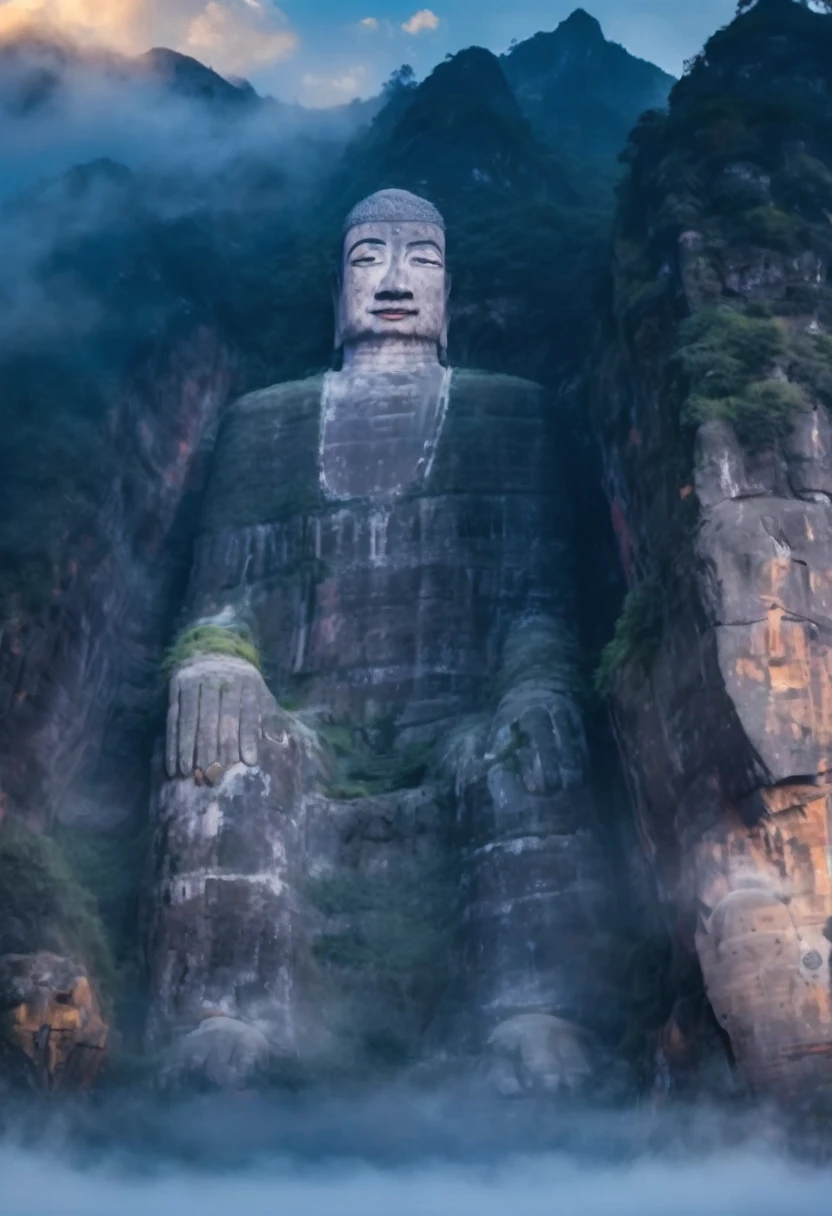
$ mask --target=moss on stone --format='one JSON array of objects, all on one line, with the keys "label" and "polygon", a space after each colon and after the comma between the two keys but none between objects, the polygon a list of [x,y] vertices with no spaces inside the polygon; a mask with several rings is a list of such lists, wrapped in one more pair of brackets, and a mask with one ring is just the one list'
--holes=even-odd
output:
[{"label": "moss on stone", "polygon": [[628,594],[616,624],[613,638],[603,650],[595,678],[595,688],[599,695],[606,698],[612,695],[619,673],[634,662],[644,670],[649,670],[660,642],[663,624],[663,598],[660,586],[655,580],[650,579],[634,586]]},{"label": "moss on stone", "polygon": [[403,1066],[418,1059],[423,1029],[435,1014],[444,986],[444,965],[451,950],[457,877],[444,855],[438,851],[419,858],[398,856],[382,870],[370,873],[344,869],[309,880],[304,894],[318,914],[319,928],[312,945],[332,1019],[332,1030],[337,1044],[337,1067],[355,1075]]},{"label": "moss on stone", "polygon": [[230,628],[214,624],[204,624],[194,626],[181,633],[166,654],[163,665],[163,671],[167,676],[183,664],[202,656],[219,655],[241,659],[253,665],[258,670],[262,669],[260,655],[250,634],[243,630]]},{"label": "moss on stone", "polygon": [[336,782],[327,786],[325,792],[327,797],[336,801],[349,801],[371,797],[373,792],[367,784],[352,782]]},{"label": "moss on stone", "polygon": [[341,801],[381,795],[418,787],[425,778],[433,757],[433,745],[410,744],[401,748],[377,754],[367,749],[335,750],[342,778],[327,788],[327,796]]},{"label": "moss on stone", "polygon": [[65,956],[84,965],[95,980],[105,1004],[112,1001],[117,985],[117,976],[112,952],[95,897],[78,879],[58,841],[47,836],[36,835],[14,824],[0,829],[0,953],[31,953],[42,950]]},{"label": "moss on stone", "polygon": [[325,790],[326,796],[336,800],[351,800],[376,796],[418,787],[425,779],[434,759],[434,745],[416,743],[396,746],[395,719],[378,719],[371,730],[356,727],[347,721],[317,723],[315,729],[334,757],[337,775]]},{"label": "moss on stone", "polygon": [[327,723],[319,724],[318,729],[320,735],[338,757],[348,756],[354,750],[354,733],[350,726],[342,723]]},{"label": "moss on stone", "polygon": [[433,966],[443,947],[450,924],[449,907],[452,903],[448,867],[436,859],[397,864],[377,874],[349,871],[310,880],[307,890],[310,901],[324,916],[344,921],[344,928],[320,934],[313,947],[313,953],[321,961],[379,978],[401,977],[410,980],[418,977],[420,971]]}]

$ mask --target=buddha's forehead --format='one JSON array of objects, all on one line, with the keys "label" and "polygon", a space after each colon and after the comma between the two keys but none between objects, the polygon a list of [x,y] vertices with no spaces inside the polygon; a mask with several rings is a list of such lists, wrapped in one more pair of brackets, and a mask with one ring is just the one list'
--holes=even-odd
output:
[{"label": "buddha's forehead", "polygon": [[345,234],[344,245],[345,258],[354,246],[363,241],[383,242],[384,245],[396,248],[404,248],[409,245],[428,242],[434,245],[444,254],[445,250],[445,233],[443,228],[437,224],[420,221],[390,221],[370,220],[351,226]]}]

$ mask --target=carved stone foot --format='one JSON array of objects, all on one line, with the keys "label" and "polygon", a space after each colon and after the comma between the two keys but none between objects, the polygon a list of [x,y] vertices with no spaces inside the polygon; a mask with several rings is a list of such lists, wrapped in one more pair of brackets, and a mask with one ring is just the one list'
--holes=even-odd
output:
[{"label": "carved stone foot", "polygon": [[489,1081],[500,1095],[506,1097],[520,1097],[535,1093],[574,1092],[581,1088],[593,1074],[582,1031],[574,1025],[551,1015],[530,1013],[516,1016],[501,1023],[487,1040],[490,1057]]},{"label": "carved stone foot", "polygon": [[170,1087],[196,1085],[229,1090],[243,1088],[256,1081],[272,1056],[270,1044],[264,1034],[254,1026],[230,1017],[217,1016],[207,1018],[194,1030],[178,1041],[168,1052],[162,1075],[162,1084]]}]

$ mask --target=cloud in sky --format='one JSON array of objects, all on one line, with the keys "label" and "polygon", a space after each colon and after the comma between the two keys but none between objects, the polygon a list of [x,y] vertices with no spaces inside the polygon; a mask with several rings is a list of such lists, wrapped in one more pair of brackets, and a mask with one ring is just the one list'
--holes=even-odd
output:
[{"label": "cloud in sky", "polygon": [[255,66],[277,62],[290,56],[297,48],[299,41],[297,34],[289,28],[285,17],[280,10],[272,8],[267,10],[259,0],[244,0],[233,3],[211,0],[193,20],[187,30],[186,46],[196,57],[204,59],[228,72],[244,72]]},{"label": "cloud in sky", "polygon": [[414,13],[412,17],[402,24],[402,28],[407,34],[414,35],[424,32],[435,31],[440,26],[440,19],[431,9],[423,9]]},{"label": "cloud in sky", "polygon": [[6,36],[33,24],[44,24],[55,27],[83,41],[98,41],[119,47],[141,23],[147,6],[144,0],[0,0],[0,36]]},{"label": "cloud in sky", "polygon": [[378,18],[370,16],[362,19],[359,23],[362,28],[367,30],[374,31],[378,30],[380,27],[380,22]]},{"label": "cloud in sky", "polygon": [[368,69],[363,65],[353,65],[341,73],[331,75],[313,72],[304,73],[301,80],[304,104],[316,108],[323,108],[348,102],[367,91]]},{"label": "cloud in sky", "polygon": [[65,35],[85,44],[102,44],[127,53],[142,52],[152,45],[165,45],[206,60],[219,71],[238,72],[283,60],[297,49],[299,39],[282,10],[260,0],[65,0],[0,0],[0,37],[34,24],[57,28]]}]

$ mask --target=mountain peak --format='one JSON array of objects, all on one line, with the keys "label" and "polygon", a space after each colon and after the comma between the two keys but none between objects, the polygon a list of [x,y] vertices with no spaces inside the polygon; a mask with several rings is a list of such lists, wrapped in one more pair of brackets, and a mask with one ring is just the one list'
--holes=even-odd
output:
[{"label": "mountain peak", "polygon": [[488,50],[473,46],[443,60],[419,86],[394,94],[366,137],[355,145],[351,159],[356,167],[349,188],[355,198],[381,186],[405,188],[430,198],[451,215],[462,199],[469,208],[474,197],[483,203],[555,192],[560,200],[572,190],[553,177],[550,159],[534,136],[506,80],[499,60]]},{"label": "mountain peak", "polygon": [[154,47],[134,60],[138,68],[162,85],[188,98],[211,102],[237,104],[258,99],[251,86],[241,87],[232,83],[211,68],[191,57],[165,47]]},{"label": "mountain peak", "polygon": [[484,103],[488,110],[520,117],[519,107],[507,81],[498,58],[488,50],[475,46],[463,50],[441,62],[421,85],[417,93],[418,100],[422,103],[457,105],[461,103],[468,107],[479,102]]},{"label": "mountain peak", "polygon": [[582,159],[599,155],[611,163],[625,143],[628,133],[644,110],[664,107],[674,79],[655,66],[631,55],[621,46],[606,39],[598,20],[579,7],[553,31],[540,32],[523,42],[514,44],[500,63],[524,115],[549,143]]},{"label": "mountain peak", "polygon": [[557,28],[555,33],[562,36],[566,35],[586,43],[605,43],[606,39],[599,21],[584,9],[578,8],[571,13]]}]

